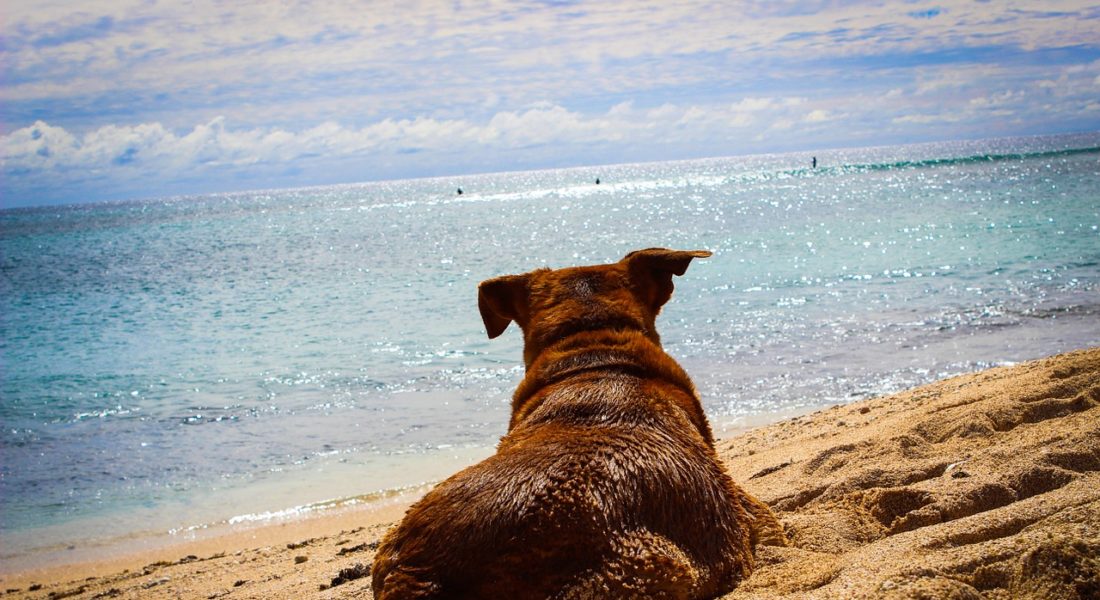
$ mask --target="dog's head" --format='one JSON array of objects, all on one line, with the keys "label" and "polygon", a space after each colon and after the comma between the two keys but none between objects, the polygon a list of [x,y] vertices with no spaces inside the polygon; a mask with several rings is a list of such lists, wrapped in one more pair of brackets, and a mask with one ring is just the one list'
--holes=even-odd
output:
[{"label": "dog's head", "polygon": [[705,258],[712,254],[708,251],[683,251],[652,248],[632,252],[617,263],[555,270],[543,269],[520,275],[505,276],[483,281],[479,287],[479,307],[489,338],[497,338],[514,320],[524,332],[524,356],[527,366],[550,344],[578,332],[611,329],[638,330],[658,344],[660,339],[654,328],[655,319],[661,308],[669,299],[673,290],[672,275],[683,275],[693,258]]}]

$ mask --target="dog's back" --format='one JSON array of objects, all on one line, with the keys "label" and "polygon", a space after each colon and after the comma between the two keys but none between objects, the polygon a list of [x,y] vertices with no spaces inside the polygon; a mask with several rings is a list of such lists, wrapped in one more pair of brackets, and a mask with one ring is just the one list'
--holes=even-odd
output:
[{"label": "dog's back", "polygon": [[690,379],[662,349],[652,325],[657,312],[671,293],[671,275],[683,273],[688,261],[705,253],[675,253],[673,264],[663,262],[671,251],[649,251],[657,256],[632,254],[616,265],[534,273],[484,282],[479,301],[490,336],[495,337],[514,319],[524,328],[527,375],[514,395],[512,422],[495,455],[447,479],[410,509],[402,523],[382,542],[372,571],[375,595],[379,598],[709,598],[729,590],[750,571],[757,524],[747,510],[770,519],[769,528],[778,528],[767,509],[740,490],[723,470],[715,454],[711,434]]}]

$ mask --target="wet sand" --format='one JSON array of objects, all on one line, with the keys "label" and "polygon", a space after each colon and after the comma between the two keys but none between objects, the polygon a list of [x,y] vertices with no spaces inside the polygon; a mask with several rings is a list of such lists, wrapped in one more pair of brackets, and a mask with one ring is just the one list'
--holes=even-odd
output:
[{"label": "wet sand", "polygon": [[[725,598],[793,599],[798,598],[1100,598],[1100,375],[1100,347],[949,379],[898,394],[818,411],[718,441],[719,452],[737,481],[774,508],[792,541],[789,547],[758,547],[756,572]],[[13,598],[371,598],[368,570],[378,541],[412,498],[231,532],[139,554],[0,576],[0,591]]]}]

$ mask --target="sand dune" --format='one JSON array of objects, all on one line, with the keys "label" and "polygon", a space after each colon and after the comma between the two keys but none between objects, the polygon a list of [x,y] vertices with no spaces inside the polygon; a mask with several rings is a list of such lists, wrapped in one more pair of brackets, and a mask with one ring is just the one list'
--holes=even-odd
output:
[{"label": "sand dune", "polygon": [[[719,451],[736,480],[775,509],[792,542],[789,547],[758,547],[756,572],[726,599],[831,598],[1100,598],[1100,377],[1100,347],[954,378],[895,395],[833,408],[768,426],[719,442]],[[4,577],[0,585],[14,598],[370,598],[368,569],[378,540],[396,515],[355,512],[281,525],[163,551],[157,556],[132,557]]]}]

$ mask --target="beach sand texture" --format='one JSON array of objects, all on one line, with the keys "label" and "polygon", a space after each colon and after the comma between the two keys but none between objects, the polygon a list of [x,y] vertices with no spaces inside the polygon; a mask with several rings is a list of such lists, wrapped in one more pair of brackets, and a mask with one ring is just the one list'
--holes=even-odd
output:
[{"label": "beach sand texture", "polygon": [[[1100,598],[1100,347],[953,378],[894,395],[836,407],[764,427],[718,442],[720,454],[738,483],[773,507],[792,541],[789,547],[758,547],[756,572],[725,598],[996,598]],[[378,540],[401,511],[353,511],[219,537],[149,555],[3,577],[4,598],[371,598],[369,569]]]}]

